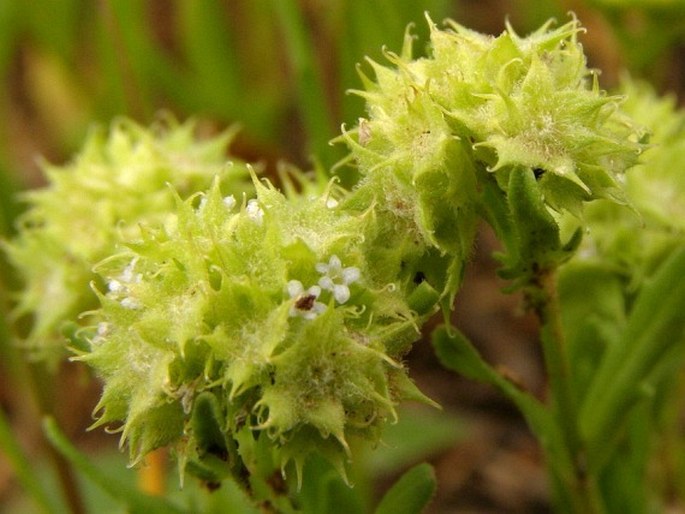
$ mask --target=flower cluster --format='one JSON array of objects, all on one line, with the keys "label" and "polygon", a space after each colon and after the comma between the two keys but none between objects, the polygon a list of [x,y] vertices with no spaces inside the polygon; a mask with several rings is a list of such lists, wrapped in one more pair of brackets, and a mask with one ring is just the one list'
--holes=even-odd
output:
[{"label": "flower cluster", "polygon": [[[91,343],[79,357],[98,372],[105,382],[96,425],[122,424],[122,438],[128,442],[134,462],[159,445],[174,445],[187,469],[197,474],[213,456],[239,450],[231,459],[241,462],[255,440],[271,440],[275,460],[285,469],[292,460],[299,474],[306,456],[313,452],[325,455],[343,472],[351,438],[377,439],[383,422],[395,417],[395,404],[404,397],[420,397],[399,361],[417,335],[420,317],[404,299],[405,290],[375,281],[363,249],[365,234],[373,224],[369,216],[353,216],[329,206],[329,196],[325,192],[313,199],[289,198],[255,180],[257,195],[237,209],[223,197],[217,184],[199,199],[178,200],[172,221],[161,227],[144,228],[139,239],[127,242],[127,250],[100,263],[96,269],[107,289],[98,293],[103,307],[92,316],[98,321],[82,333]],[[196,424],[210,422],[198,413],[206,401],[215,406],[222,439],[207,444]]]},{"label": "flower cluster", "polygon": [[498,38],[477,33],[450,21],[445,31],[430,22],[430,49],[427,58],[412,58],[412,36],[407,34],[401,55],[386,54],[392,65],[388,67],[372,62],[376,81],[363,77],[366,89],[356,92],[366,99],[369,119],[361,119],[358,127],[344,136],[366,182],[383,182],[389,204],[398,204],[394,198],[403,197],[423,239],[447,252],[470,248],[474,204],[481,188],[476,185],[492,177],[506,193],[511,173],[533,173],[547,207],[580,215],[584,201],[603,197],[625,202],[617,177],[637,161],[645,135],[620,109],[621,98],[601,92],[595,75],[588,68],[577,34],[583,31],[575,19],[554,30],[549,22],[527,37],[520,37],[509,27]]},{"label": "flower cluster", "polygon": [[[194,138],[195,126],[192,122],[180,124],[171,119],[149,130],[128,120],[122,119],[113,124],[109,131],[97,129],[90,134],[81,152],[66,166],[44,165],[48,185],[43,189],[27,193],[24,198],[29,208],[19,221],[20,229],[17,237],[5,246],[8,256],[25,283],[16,312],[17,316],[29,315],[33,317],[31,330],[26,339],[26,344],[36,357],[54,361],[64,354],[64,342],[61,331],[64,324],[98,304],[88,284],[97,277],[91,272],[94,265],[116,251],[118,244],[137,232],[139,223],[165,224],[175,201],[169,185],[185,196],[210,186],[215,177],[219,177],[224,190],[240,194],[249,188],[247,167],[239,162],[226,163],[226,149],[233,135],[230,131],[202,142]],[[128,280],[110,281],[110,287],[116,289]]]},{"label": "flower cluster", "polygon": [[[355,267],[342,268],[341,260],[336,255],[332,255],[328,264],[322,263],[316,263],[316,270],[323,275],[319,280],[317,285],[312,286],[305,291],[301,282],[297,280],[289,281],[287,287],[289,295],[294,301],[290,311],[291,316],[299,315],[307,319],[313,319],[326,310],[326,305],[317,301],[323,289],[331,292],[336,302],[341,305],[346,303],[350,297],[350,290],[348,286],[360,279],[360,270]],[[340,279],[341,283],[336,284],[333,279]]]},{"label": "flower cluster", "polygon": [[[426,400],[409,379],[401,360],[438,304],[449,310],[473,245],[479,215],[487,218],[505,245],[504,272],[524,286],[535,283],[535,273],[553,268],[568,259],[578,241],[562,244],[558,224],[567,212],[580,216],[586,201],[602,198],[625,203],[618,177],[637,160],[645,136],[620,109],[620,99],[601,92],[576,39],[581,29],[575,20],[555,30],[548,24],[524,39],[509,28],[497,38],[478,34],[453,23],[444,31],[431,24],[430,56],[414,60],[410,33],[400,55],[388,54],[392,67],[372,63],[376,81],[363,77],[369,117],[342,135],[363,178],[350,192],[326,180],[309,180],[297,171],[282,175],[283,193],[255,178],[247,184],[248,166],[223,163],[228,134],[201,144],[192,138],[192,124],[176,125],[154,134],[127,121],[116,124],[109,135],[95,132],[75,162],[63,168],[48,168],[49,188],[28,195],[29,209],[7,253],[27,282],[17,312],[36,318],[28,342],[35,347],[55,346],[61,324],[85,311],[73,336],[74,350],[105,382],[95,425],[118,426],[135,463],[153,449],[170,444],[176,449],[182,468],[210,481],[252,474],[265,450],[284,471],[293,464],[299,477],[309,453],[324,455],[344,474],[352,438],[378,441],[383,423],[395,417],[396,403],[407,398]],[[638,205],[641,188],[639,170],[630,189]],[[655,217],[670,218],[671,212],[655,212]],[[672,134],[682,135],[681,122]]]}]

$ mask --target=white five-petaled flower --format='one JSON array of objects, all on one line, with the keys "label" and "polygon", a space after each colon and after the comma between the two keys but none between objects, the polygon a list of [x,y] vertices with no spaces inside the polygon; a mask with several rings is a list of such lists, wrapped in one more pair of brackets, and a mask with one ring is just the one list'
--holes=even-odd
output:
[{"label": "white five-petaled flower", "polygon": [[321,293],[321,288],[315,285],[306,290],[300,281],[296,280],[290,280],[287,285],[287,291],[290,297],[294,301],[290,308],[289,315],[292,317],[300,316],[308,320],[314,319],[326,309],[326,305],[320,302],[316,301]]},{"label": "white five-petaled flower", "polygon": [[253,221],[259,225],[261,225],[263,220],[264,212],[256,199],[250,199],[247,204],[246,209],[247,216]]},{"label": "white five-petaled flower", "polygon": [[343,268],[341,260],[336,255],[332,255],[329,260],[328,264],[324,263],[316,263],[316,270],[323,275],[320,279],[318,283],[321,288],[332,292],[334,298],[339,304],[343,304],[349,300],[350,296],[349,285],[360,279],[360,270],[355,267],[351,267]]}]

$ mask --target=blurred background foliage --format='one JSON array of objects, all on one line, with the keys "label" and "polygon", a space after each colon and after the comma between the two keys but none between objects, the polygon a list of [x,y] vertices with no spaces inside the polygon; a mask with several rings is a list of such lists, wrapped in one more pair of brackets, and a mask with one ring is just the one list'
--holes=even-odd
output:
[{"label": "blurred background foliage", "polygon": [[[525,34],[553,16],[562,23],[572,10],[588,30],[581,37],[592,66],[602,70],[601,81],[605,89],[616,86],[623,72],[649,80],[660,92],[672,91],[682,99],[685,86],[685,1],[681,0],[321,0],[31,0],[0,0],[0,236],[12,234],[13,220],[21,208],[15,197],[18,191],[41,185],[40,159],[62,164],[81,144],[92,123],[106,124],[121,114],[146,125],[163,110],[179,118],[196,117],[207,134],[238,123],[242,128],[231,152],[247,160],[263,162],[271,173],[282,159],[307,169],[318,163],[328,169],[343,157],[342,148],[328,145],[343,123],[352,124],[365,113],[362,99],[345,91],[360,87],[357,65],[371,73],[364,57],[383,61],[383,47],[398,52],[408,23],[418,38],[417,53],[424,51],[428,31],[423,12],[439,23],[447,16],[475,30],[495,34],[502,31],[506,18],[519,33]],[[40,454],[39,411],[55,412],[68,435],[90,444],[83,435],[98,390],[73,363],[56,378],[23,363],[4,318],[0,318],[0,415],[0,439],[12,440],[3,427],[13,427],[23,445],[13,457],[11,442],[3,444],[5,459],[0,458],[0,511],[18,478],[23,473],[31,477],[32,465],[21,458]],[[417,382],[448,407],[474,395],[471,389],[455,392],[461,383],[435,372],[429,350],[418,349],[412,357]],[[7,312],[15,279],[3,261],[0,276],[0,306]],[[443,433],[416,439],[423,455],[455,441]],[[90,434],[91,449],[107,442],[111,448],[115,438]],[[389,471],[395,455],[374,468]],[[40,391],[38,402],[30,398],[30,390]],[[529,385],[544,379],[524,376]],[[412,425],[410,434],[423,432]]]}]

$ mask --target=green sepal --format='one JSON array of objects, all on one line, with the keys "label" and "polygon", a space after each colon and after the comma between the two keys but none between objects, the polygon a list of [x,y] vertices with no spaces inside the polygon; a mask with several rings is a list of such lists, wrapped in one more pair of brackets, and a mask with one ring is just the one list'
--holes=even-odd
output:
[{"label": "green sepal", "polygon": [[69,321],[62,324],[61,329],[61,333],[69,343],[69,347],[74,353],[81,354],[89,351],[90,347],[89,338],[83,335],[83,327],[72,321]]},{"label": "green sepal", "polygon": [[183,435],[183,423],[184,415],[181,405],[163,399],[158,401],[157,405],[151,406],[134,416],[129,415],[122,433],[122,441],[127,439],[131,458],[134,464],[140,461],[148,453],[154,450],[168,445],[178,440]]},{"label": "green sepal", "polygon": [[225,435],[225,418],[222,414],[221,408],[215,394],[207,391],[201,393],[194,399],[193,408],[189,424],[193,445],[194,455],[185,462],[185,471],[207,482],[218,482],[230,476],[236,476],[240,468],[240,463],[235,442]]},{"label": "green sepal", "polygon": [[425,279],[412,292],[407,299],[408,306],[419,315],[427,314],[434,310],[435,306],[440,298],[440,293],[433,288]]}]

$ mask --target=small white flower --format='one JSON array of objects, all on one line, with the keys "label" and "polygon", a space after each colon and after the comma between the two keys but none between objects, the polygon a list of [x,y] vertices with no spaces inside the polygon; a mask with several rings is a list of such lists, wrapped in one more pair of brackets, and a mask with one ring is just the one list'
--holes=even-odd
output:
[{"label": "small white flower", "polygon": [[343,268],[341,260],[336,255],[332,255],[329,260],[328,264],[320,263],[316,263],[316,270],[320,273],[324,275],[318,282],[321,288],[332,292],[335,299],[339,304],[344,304],[349,300],[350,296],[349,285],[359,280],[361,273],[359,269],[355,267],[351,267]]},{"label": "small white flower", "polygon": [[136,283],[140,283],[142,279],[142,275],[134,273],[134,270],[138,260],[137,256],[129,263],[122,273],[120,277],[121,281],[126,284]]},{"label": "small white flower", "polygon": [[136,300],[135,299],[130,297],[127,297],[122,299],[120,303],[122,307],[132,310],[136,310],[141,308],[141,304]]},{"label": "small white flower", "polygon": [[287,285],[287,291],[290,297],[294,301],[290,308],[289,314],[292,318],[299,316],[309,320],[313,319],[326,310],[326,305],[320,302],[316,301],[321,293],[321,288],[315,285],[305,291],[301,282],[297,280],[290,280]]},{"label": "small white flower", "polygon": [[110,324],[106,322],[99,322],[97,328],[97,335],[103,337],[101,336],[105,336],[108,332],[110,328]]},{"label": "small white flower", "polygon": [[330,197],[326,200],[326,207],[330,209],[332,209],[338,206],[339,202],[335,199]]},{"label": "small white flower", "polygon": [[96,335],[92,338],[91,343],[94,347],[104,342],[106,337],[109,332],[110,328],[110,324],[106,322],[99,322],[97,326],[97,330]]},{"label": "small white flower", "polygon": [[233,195],[230,195],[223,198],[223,204],[230,210],[235,206],[236,202],[236,201]]},{"label": "small white flower", "polygon": [[[118,297],[125,296],[130,291],[130,285],[140,283],[142,279],[142,274],[134,272],[135,267],[138,259],[136,257],[130,262],[117,278],[110,279],[107,284],[109,293]],[[125,305],[122,301],[122,305],[128,308],[138,308]]]},{"label": "small white flower", "polygon": [[246,212],[249,218],[259,225],[261,225],[263,220],[264,212],[256,199],[252,199],[248,201],[246,208]]},{"label": "small white flower", "polygon": [[113,279],[108,282],[108,290],[113,293],[117,293],[123,291],[124,287],[121,282],[115,279]]}]

